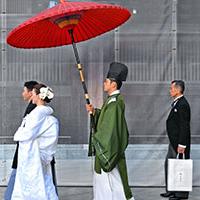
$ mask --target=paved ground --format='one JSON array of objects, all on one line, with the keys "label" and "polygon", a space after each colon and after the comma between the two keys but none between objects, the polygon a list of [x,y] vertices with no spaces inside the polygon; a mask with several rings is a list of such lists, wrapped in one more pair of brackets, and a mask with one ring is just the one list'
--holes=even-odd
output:
[{"label": "paved ground", "polygon": [[[59,194],[59,200],[92,200],[92,187],[60,187],[58,188]],[[163,200],[166,198],[162,198],[158,195],[165,190],[163,189],[165,188],[144,188],[138,187],[136,188],[132,188],[136,200]],[[194,189],[193,187],[193,192],[191,192],[189,200],[200,200],[200,187],[195,187]],[[0,199],[3,200],[3,194],[5,190],[5,187],[0,187]]]}]

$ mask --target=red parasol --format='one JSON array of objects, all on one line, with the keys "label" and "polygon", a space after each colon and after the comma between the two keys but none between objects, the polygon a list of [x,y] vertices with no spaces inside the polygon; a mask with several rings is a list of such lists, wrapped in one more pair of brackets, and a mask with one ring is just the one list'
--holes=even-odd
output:
[{"label": "red parasol", "polygon": [[[87,40],[109,31],[117,27],[123,23],[128,20],[131,15],[127,9],[117,5],[103,4],[92,2],[71,2],[60,0],[60,4],[46,10],[29,19],[12,30],[8,35],[7,39],[7,43],[14,47],[21,48],[46,48],[72,44],[74,51],[77,64],[87,104],[90,104],[87,88],[85,83],[84,76],[78,53],[75,43]],[[91,119],[93,119],[92,114],[91,115]]]},{"label": "red parasol", "polygon": [[47,9],[33,17],[21,24],[10,32],[7,38],[7,42],[12,46],[20,48],[46,48],[72,44],[71,37],[68,32],[69,30],[73,30],[74,42],[84,41],[109,31],[115,28],[120,25],[127,20],[130,16],[130,12],[126,9],[120,6],[114,5],[104,4],[100,4],[93,2],[66,2],[61,0],[61,3],[49,9]]}]

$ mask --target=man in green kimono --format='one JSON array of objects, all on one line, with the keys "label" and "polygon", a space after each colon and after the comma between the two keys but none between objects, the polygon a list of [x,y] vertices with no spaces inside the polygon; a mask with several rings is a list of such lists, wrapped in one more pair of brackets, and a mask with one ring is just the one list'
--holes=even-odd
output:
[{"label": "man in green kimono", "polygon": [[[124,101],[119,89],[120,89],[122,85],[122,81],[126,80],[128,69],[124,64],[114,62],[110,64],[110,68],[107,77],[104,82],[104,90],[108,95],[108,97],[104,103],[101,109],[95,109],[91,104],[86,106],[88,112],[93,113],[94,117],[95,125],[95,132],[93,135],[89,145],[93,148],[88,148],[94,150],[95,154],[95,158],[94,187],[94,200],[134,200],[128,182],[127,168],[126,166],[125,151],[128,144],[128,131],[127,124],[125,118],[125,106]],[[88,153],[91,155],[91,152]]]}]

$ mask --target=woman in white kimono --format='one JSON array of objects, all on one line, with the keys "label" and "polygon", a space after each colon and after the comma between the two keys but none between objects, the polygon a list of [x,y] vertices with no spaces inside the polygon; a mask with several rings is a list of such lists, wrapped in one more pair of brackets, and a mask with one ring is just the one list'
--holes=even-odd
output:
[{"label": "woman in white kimono", "polygon": [[16,132],[14,136],[14,141],[19,141],[18,164],[15,183],[13,192],[11,200],[58,200],[58,197],[56,193],[55,187],[52,180],[51,168],[50,163],[56,151],[56,147],[58,138],[58,134],[59,128],[57,119],[51,115],[53,113],[53,109],[45,104],[50,102],[53,98],[54,95],[52,90],[48,87],[42,84],[39,84],[34,87],[32,99],[33,103],[37,105],[35,109],[30,112],[23,120],[21,125]]}]

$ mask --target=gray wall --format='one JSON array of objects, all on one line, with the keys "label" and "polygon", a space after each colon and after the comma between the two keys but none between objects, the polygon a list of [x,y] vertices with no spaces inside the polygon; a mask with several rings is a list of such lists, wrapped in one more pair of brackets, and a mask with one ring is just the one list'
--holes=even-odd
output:
[{"label": "gray wall", "polygon": [[[96,1],[96,2],[116,3],[129,8],[131,12],[136,8],[137,14],[129,19],[129,21],[117,29],[89,41],[77,44],[81,60],[84,66],[86,77],[91,99],[95,106],[100,106],[103,101],[102,83],[110,62],[114,60],[123,62],[128,65],[129,69],[128,79],[122,89],[126,101],[127,117],[130,133],[130,143],[146,144],[151,143],[167,143],[165,125],[165,121],[170,108],[170,99],[168,94],[169,84],[172,79],[181,79],[185,80],[187,85],[186,96],[191,104],[192,114],[192,142],[200,144],[200,127],[199,123],[200,117],[200,108],[199,104],[200,90],[200,38],[200,12],[200,0],[179,0],[177,6],[174,0],[118,0]],[[21,98],[21,93],[24,81],[35,79],[43,82],[51,86],[54,90],[56,95],[55,99],[51,104],[55,110],[55,114],[59,119],[61,123],[60,143],[75,144],[85,144],[88,140],[88,123],[87,114],[85,110],[83,93],[75,65],[75,61],[71,46],[48,49],[27,50],[12,48],[5,43],[6,36],[10,30],[27,19],[46,8],[48,5],[48,0],[0,0],[0,46],[1,50],[0,59],[0,139],[0,143],[12,143],[12,138],[13,134],[20,122],[26,105]]]}]

